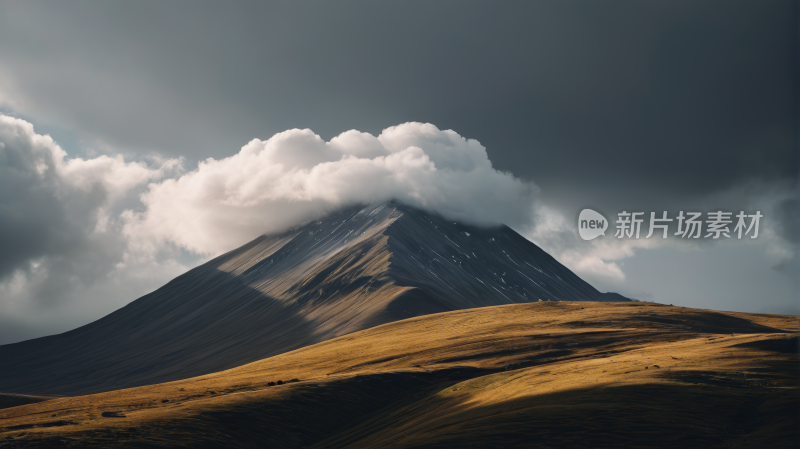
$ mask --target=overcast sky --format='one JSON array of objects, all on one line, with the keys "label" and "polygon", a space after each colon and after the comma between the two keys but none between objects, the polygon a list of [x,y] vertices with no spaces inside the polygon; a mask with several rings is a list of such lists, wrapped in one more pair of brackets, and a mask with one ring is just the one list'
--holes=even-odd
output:
[{"label": "overcast sky", "polygon": [[[553,1],[527,2],[59,2],[0,2],[0,145],[0,344],[65,331],[107,314],[219,252],[343,202],[395,196],[477,222],[505,221],[603,291],[616,291],[638,299],[723,310],[800,313],[798,294],[798,5],[797,1]],[[588,205],[614,220],[620,211],[746,211],[763,213],[758,239],[613,239],[613,232],[587,243],[577,236],[577,213]],[[387,173],[402,181],[389,185],[379,179]],[[299,184],[305,197],[293,197]]]}]

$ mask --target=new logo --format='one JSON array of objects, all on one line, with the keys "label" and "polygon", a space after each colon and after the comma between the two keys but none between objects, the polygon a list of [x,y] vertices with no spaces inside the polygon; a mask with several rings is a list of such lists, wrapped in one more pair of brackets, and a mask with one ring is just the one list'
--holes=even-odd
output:
[{"label": "new logo", "polygon": [[605,232],[608,227],[608,222],[604,216],[594,210],[586,208],[582,210],[579,215],[579,231],[580,237],[584,240],[591,240],[601,235],[605,235]]}]

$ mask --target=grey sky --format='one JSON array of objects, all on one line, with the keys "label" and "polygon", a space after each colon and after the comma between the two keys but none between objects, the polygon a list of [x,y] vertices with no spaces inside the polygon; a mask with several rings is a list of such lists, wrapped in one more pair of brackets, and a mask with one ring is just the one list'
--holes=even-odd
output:
[{"label": "grey sky", "polygon": [[[145,156],[183,157],[188,171],[206,157],[227,158],[253,138],[265,139],[290,128],[309,128],[327,140],[350,128],[378,135],[384,128],[410,121],[428,122],[481,142],[495,167],[539,185],[542,203],[571,221],[582,206],[594,206],[612,216],[621,210],[763,209],[765,238],[760,244],[702,242],[694,247],[639,248],[622,260],[625,280],[585,277],[600,288],[660,301],[722,309],[786,312],[799,309],[796,287],[798,140],[798,5],[796,1],[556,1],[528,2],[85,2],[3,2],[0,6],[0,109],[35,124],[37,134],[49,133],[71,156],[125,155],[128,160],[145,160]],[[19,216],[30,218],[29,240],[6,236],[0,262],[6,278],[15,269],[30,272],[29,261],[51,259],[48,281],[24,300],[38,303],[24,315],[6,315],[0,343],[64,330],[99,317],[158,285],[155,280],[118,279],[119,291],[109,287],[110,267],[121,258],[113,243],[94,240],[74,230],[86,224],[64,218],[98,206],[86,197],[71,197],[53,207],[46,191],[25,187],[31,199],[8,194],[19,185],[0,180],[1,205],[0,230],[20,225]],[[554,232],[540,245],[557,255],[582,248],[572,233]],[[70,306],[63,322],[49,318],[56,303]],[[137,190],[115,208],[136,207]],[[102,284],[87,301],[82,289]],[[193,259],[183,253],[171,256],[190,264]],[[112,291],[124,292],[113,298],[100,298]],[[765,298],[750,301],[756,290]]]}]

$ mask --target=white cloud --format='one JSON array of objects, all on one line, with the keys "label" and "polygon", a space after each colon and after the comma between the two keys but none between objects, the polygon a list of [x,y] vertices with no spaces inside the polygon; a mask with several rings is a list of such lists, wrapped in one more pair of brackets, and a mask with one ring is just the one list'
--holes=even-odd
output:
[{"label": "white cloud", "polygon": [[18,324],[39,325],[52,331],[63,330],[85,323],[86,311],[107,313],[124,304],[125,296],[114,292],[136,291],[137,295],[162,282],[166,273],[177,274],[176,270],[162,269],[157,276],[134,282],[134,278],[153,268],[140,265],[122,273],[114,267],[127,252],[127,243],[121,231],[120,211],[132,201],[138,202],[136,193],[143,190],[149,182],[179,173],[180,160],[155,160],[150,164],[125,161],[122,156],[102,156],[92,159],[68,158],[66,152],[48,136],[36,134],[31,124],[23,120],[0,115],[0,249],[0,315],[5,321],[14,320]]},{"label": "white cloud", "polygon": [[65,183],[87,191],[98,185],[102,186],[109,196],[109,200],[114,200],[124,195],[133,188],[151,181],[162,178],[167,174],[180,167],[180,160],[176,159],[160,160],[156,167],[149,167],[142,163],[132,162],[125,162],[122,155],[111,157],[104,155],[92,159],[86,160],[78,158],[63,161],[63,156],[58,161],[58,174]]},{"label": "white cloud", "polygon": [[209,159],[200,163],[198,168],[177,178],[151,184],[142,198],[145,211],[125,213],[125,234],[140,250],[147,251],[167,243],[173,243],[196,253],[217,254],[231,249],[263,233],[280,232],[291,226],[320,216],[343,205],[380,202],[397,199],[416,206],[436,211],[450,218],[478,224],[500,224],[520,225],[530,221],[536,194],[535,186],[493,169],[484,147],[474,140],[465,139],[453,131],[442,131],[430,124],[408,123],[386,129],[377,137],[351,129],[327,142],[309,130],[291,130],[280,133],[265,141],[255,139],[244,146],[238,154],[221,160]]},{"label": "white cloud", "polygon": [[669,240],[655,239],[613,239],[614,230],[611,226],[605,236],[589,241],[584,241],[578,236],[576,224],[568,221],[561,212],[540,203],[537,208],[536,221],[521,229],[522,233],[584,279],[596,284],[611,285],[619,285],[626,279],[620,263],[623,259],[633,257],[637,249],[653,249],[673,242]]},{"label": "white cloud", "polygon": [[[56,235],[67,227],[84,239],[96,234],[118,232],[127,254],[152,255],[166,243],[198,254],[211,255],[227,251],[261,234],[279,232],[348,204],[381,202],[394,199],[441,213],[449,218],[484,225],[496,224],[523,225],[530,222],[537,190],[534,185],[493,169],[483,146],[450,130],[443,131],[430,124],[408,123],[388,128],[377,137],[351,129],[326,142],[310,130],[288,130],[265,140],[253,139],[232,157],[202,161],[195,170],[183,174],[180,159],[156,160],[152,163],[126,162],[121,155],[111,157],[104,155],[92,159],[70,158],[50,137],[36,134],[30,122],[0,115],[0,138],[7,190],[16,194],[5,200],[7,206],[30,201],[37,193],[55,205],[46,224],[55,225],[43,231]],[[33,258],[52,255],[52,247],[35,254],[22,254],[10,267],[17,270]],[[140,192],[139,202],[131,207],[113,212],[131,192]],[[38,209],[48,209],[45,205],[33,205]]]}]

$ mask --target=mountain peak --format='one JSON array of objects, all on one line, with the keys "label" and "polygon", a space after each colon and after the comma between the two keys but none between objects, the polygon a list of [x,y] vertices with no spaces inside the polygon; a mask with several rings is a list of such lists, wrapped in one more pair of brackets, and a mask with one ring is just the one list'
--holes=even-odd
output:
[{"label": "mountain peak", "polygon": [[0,380],[0,392],[81,394],[174,380],[222,370],[388,322],[431,313],[501,304],[564,300],[605,300],[604,296],[535,245],[506,226],[480,227],[458,223],[397,201],[380,204],[348,207],[277,235],[263,236],[185,273],[159,289],[97,321],[63,334],[0,347],[0,359],[4,360],[4,375]]}]

